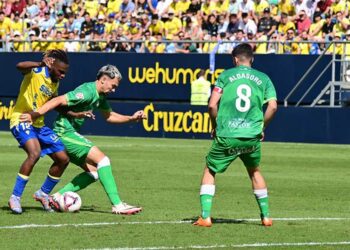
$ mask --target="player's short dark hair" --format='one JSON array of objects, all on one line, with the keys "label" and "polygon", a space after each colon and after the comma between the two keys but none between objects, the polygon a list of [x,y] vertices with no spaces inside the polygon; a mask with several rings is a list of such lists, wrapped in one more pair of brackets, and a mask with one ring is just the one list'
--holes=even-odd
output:
[{"label": "player's short dark hair", "polygon": [[64,50],[58,49],[52,49],[54,50],[49,50],[44,53],[44,56],[51,57],[60,61],[68,65],[69,63],[68,57],[66,52]]},{"label": "player's short dark hair", "polygon": [[253,56],[253,51],[252,47],[248,44],[246,43],[242,43],[235,47],[232,52],[232,57],[244,58],[250,60],[252,59],[254,55]]}]

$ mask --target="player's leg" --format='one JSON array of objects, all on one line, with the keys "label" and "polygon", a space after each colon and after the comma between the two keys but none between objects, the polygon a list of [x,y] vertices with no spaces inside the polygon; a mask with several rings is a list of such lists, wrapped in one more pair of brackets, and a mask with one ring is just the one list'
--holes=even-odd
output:
[{"label": "player's leg", "polygon": [[49,212],[53,211],[50,206],[49,201],[50,197],[49,196],[50,193],[59,181],[62,174],[69,163],[69,158],[65,150],[63,143],[59,139],[57,135],[49,128],[44,126],[38,130],[37,134],[41,144],[42,148],[41,156],[49,155],[53,162],[50,168],[46,178],[40,189],[34,193],[33,198],[41,203],[44,209]]},{"label": "player's leg", "polygon": [[71,181],[57,192],[61,195],[66,192],[70,191],[73,192],[77,192],[85,188],[99,179],[97,171],[97,167],[86,163],[80,167],[84,170],[84,171],[73,178]]},{"label": "player's leg", "polygon": [[18,141],[20,146],[26,151],[27,157],[22,164],[18,173],[16,179],[13,191],[8,204],[13,213],[22,214],[22,209],[20,201],[22,195],[24,191],[25,187],[29,180],[29,177],[32,171],[34,166],[40,157],[41,149],[40,144],[38,140],[34,130],[32,126],[26,123],[21,123],[11,129],[12,134]]},{"label": "player's leg", "polygon": [[263,226],[272,226],[272,220],[269,214],[269,205],[267,188],[265,180],[260,171],[259,165],[261,158],[261,144],[259,140],[245,141],[247,148],[251,148],[251,151],[240,156],[246,167],[249,176],[251,180],[253,192],[257,201],[260,210],[260,214]]},{"label": "player's leg", "polygon": [[134,214],[139,212],[143,209],[140,207],[132,206],[125,203],[121,201],[118,191],[116,183],[113,175],[110,161],[108,157],[101,151],[95,146],[91,148],[86,160],[88,164],[92,165],[97,167],[97,171],[99,179],[112,205],[112,212],[118,214]]},{"label": "player's leg", "polygon": [[67,153],[70,159],[70,162],[82,168],[84,172],[77,175],[73,179],[57,192],[53,196],[53,200],[50,201],[52,207],[58,208],[57,200],[58,200],[60,195],[68,191],[77,192],[82,189],[88,186],[98,180],[97,168],[98,167],[86,164],[86,159],[90,149],[94,146],[92,142],[83,136],[76,132],[69,132],[59,136],[64,145]]},{"label": "player's leg", "polygon": [[262,223],[265,226],[272,226],[272,219],[270,218],[269,209],[269,205],[267,187],[264,179],[259,169],[259,167],[256,167],[252,168],[247,168],[248,173],[250,178],[252,182],[252,188],[260,210]]},{"label": "player's leg", "polygon": [[227,139],[223,138],[215,138],[213,142],[210,150],[206,158],[207,165],[205,166],[200,189],[200,194],[201,214],[200,218],[194,223],[194,225],[210,227],[212,225],[211,218],[211,212],[213,200],[215,193],[215,177],[216,173],[223,173],[234,159],[238,156],[230,153],[227,149]]}]

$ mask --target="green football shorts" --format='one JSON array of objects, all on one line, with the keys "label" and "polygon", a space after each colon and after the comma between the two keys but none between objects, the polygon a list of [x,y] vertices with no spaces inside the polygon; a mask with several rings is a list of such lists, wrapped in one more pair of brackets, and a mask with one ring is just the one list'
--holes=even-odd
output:
[{"label": "green football shorts", "polygon": [[80,134],[76,132],[69,132],[64,134],[60,138],[63,143],[65,146],[67,153],[70,158],[70,162],[71,162],[79,166],[81,166],[85,163],[86,159],[87,156],[90,150],[94,145],[93,143]]},{"label": "green football shorts", "polygon": [[259,139],[255,138],[237,138],[215,137],[209,152],[206,158],[207,167],[216,173],[223,173],[234,160],[238,157],[243,161],[244,165],[248,168],[254,167],[258,167],[260,163],[261,155],[261,143]]}]

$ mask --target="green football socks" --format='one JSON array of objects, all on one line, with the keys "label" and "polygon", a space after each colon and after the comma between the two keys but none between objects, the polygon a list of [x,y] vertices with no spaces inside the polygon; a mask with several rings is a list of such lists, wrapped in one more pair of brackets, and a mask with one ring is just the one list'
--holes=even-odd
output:
[{"label": "green football socks", "polygon": [[254,194],[256,198],[261,214],[261,218],[269,218],[269,207],[268,198],[267,189],[261,189],[257,190],[254,190]]},{"label": "green football socks", "polygon": [[61,195],[62,194],[69,191],[76,192],[87,187],[87,186],[96,181],[94,177],[93,177],[89,174],[87,172],[83,172],[75,177],[74,178],[71,182],[66,185],[61,189],[58,191]]},{"label": "green football socks", "polygon": [[207,217],[211,217],[210,216],[212,205],[213,196],[212,195],[202,194],[204,195],[200,195],[201,211],[201,217],[204,219],[209,218]]},{"label": "green football socks", "polygon": [[107,194],[112,205],[116,205],[120,203],[121,201],[120,196],[119,198],[117,187],[115,182],[114,177],[112,173],[112,170],[110,165],[105,165],[107,166],[99,166],[97,171],[99,176],[100,181],[104,189]]},{"label": "green football socks", "polygon": [[210,217],[212,205],[213,198],[215,193],[215,185],[206,184],[202,184],[200,190],[200,194],[201,212],[201,217],[204,219]]}]

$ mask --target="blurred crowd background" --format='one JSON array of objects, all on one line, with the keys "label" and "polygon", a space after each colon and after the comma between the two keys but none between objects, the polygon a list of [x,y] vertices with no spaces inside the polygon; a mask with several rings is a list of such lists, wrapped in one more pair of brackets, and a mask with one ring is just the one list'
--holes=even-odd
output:
[{"label": "blurred crowd background", "polygon": [[331,44],[326,53],[350,54],[350,27],[349,14],[350,0],[190,0],[29,0],[0,0],[0,51],[14,51],[18,52],[35,51],[45,51],[49,49],[64,49],[70,52],[89,51],[153,53],[230,53],[235,46],[242,42],[249,42],[256,52],[262,54],[270,53],[285,54],[319,54],[325,50],[331,41],[343,41],[343,43]]}]

